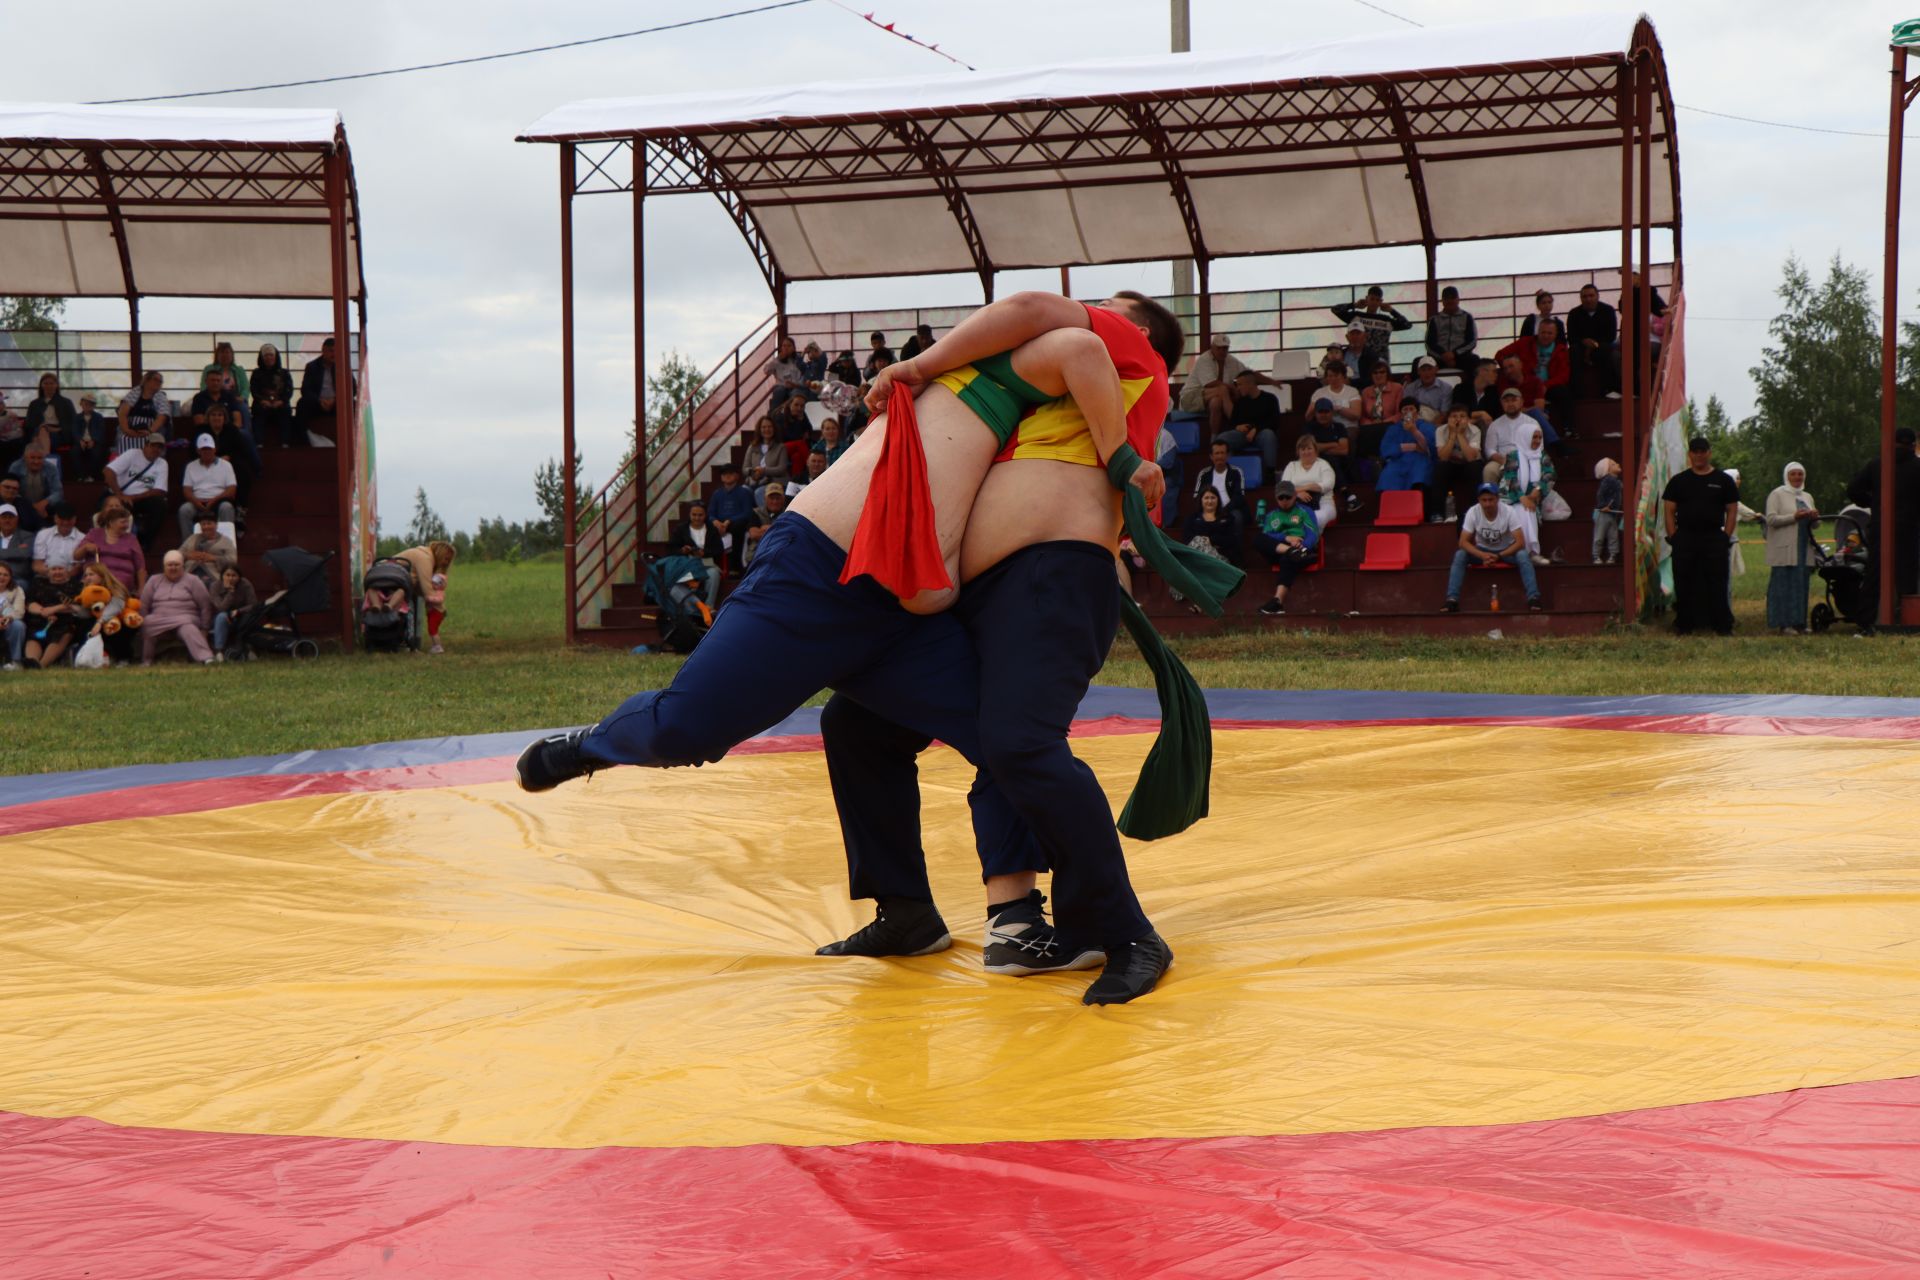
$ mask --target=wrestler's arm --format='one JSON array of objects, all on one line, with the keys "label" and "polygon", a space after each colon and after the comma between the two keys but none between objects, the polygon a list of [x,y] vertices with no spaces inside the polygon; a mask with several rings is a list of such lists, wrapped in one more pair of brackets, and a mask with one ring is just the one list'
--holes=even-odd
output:
[{"label": "wrestler's arm", "polygon": [[[1059,327],[1015,346],[1009,355],[1013,372],[1037,390],[1051,396],[1071,396],[1085,419],[1098,456],[1104,464],[1127,441],[1126,408],[1118,376],[1106,345],[1091,329]],[[1144,460],[1128,482],[1139,489],[1150,510],[1162,500],[1165,487],[1164,473],[1151,460]]]},{"label": "wrestler's arm", "polygon": [[888,366],[877,374],[865,400],[871,414],[882,412],[894,381],[915,389],[924,385],[933,378],[983,358],[1011,350],[1030,340],[1057,329],[1089,330],[1090,324],[1085,305],[1063,296],[1039,291],[1023,291],[980,308],[915,356]]}]

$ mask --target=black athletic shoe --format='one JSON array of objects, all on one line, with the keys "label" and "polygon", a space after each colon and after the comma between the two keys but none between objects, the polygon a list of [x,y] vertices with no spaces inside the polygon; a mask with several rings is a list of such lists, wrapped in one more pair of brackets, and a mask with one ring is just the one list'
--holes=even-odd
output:
[{"label": "black athletic shoe", "polygon": [[874,957],[927,955],[947,949],[952,944],[949,932],[933,903],[894,898],[877,903],[875,920],[845,939],[819,947],[815,954],[825,956],[859,956]]},{"label": "black athletic shoe", "polygon": [[1108,952],[1105,969],[1083,995],[1083,1004],[1094,1005],[1125,1003],[1149,993],[1172,965],[1173,955],[1169,946],[1157,933],[1149,933],[1146,937]]},{"label": "black athletic shoe", "polygon": [[544,792],[572,779],[590,774],[603,766],[586,758],[579,747],[589,730],[582,728],[536,740],[522,752],[516,763],[516,771],[520,788],[528,792]]},{"label": "black athletic shoe", "polygon": [[1006,907],[987,921],[983,951],[983,968],[990,973],[1017,976],[1090,969],[1104,964],[1104,952],[1099,948],[1078,946],[1066,941],[1044,917],[1044,896],[1036,889],[1023,900]]},{"label": "black athletic shoe", "polygon": [[1442,612],[1447,613],[1458,613],[1460,608],[1458,600],[1452,599],[1443,601]]},{"label": "black athletic shoe", "polygon": [[1259,608],[1258,612],[1263,615],[1273,617],[1284,616],[1286,612],[1285,605],[1277,600],[1269,600]]},{"label": "black athletic shoe", "polygon": [[1541,597],[1535,596],[1528,599],[1528,607],[1530,612],[1539,612],[1543,611],[1544,607]]}]

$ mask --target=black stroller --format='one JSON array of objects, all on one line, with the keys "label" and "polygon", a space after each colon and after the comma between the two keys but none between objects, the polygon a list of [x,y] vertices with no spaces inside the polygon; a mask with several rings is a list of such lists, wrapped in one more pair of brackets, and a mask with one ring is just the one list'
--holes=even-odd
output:
[{"label": "black stroller", "polygon": [[264,552],[265,561],[287,582],[287,586],[240,616],[229,635],[227,651],[229,659],[247,659],[262,653],[308,658],[318,656],[318,644],[302,635],[297,615],[329,612],[332,606],[325,570],[336,553],[316,555],[294,545]]},{"label": "black stroller", "polygon": [[661,638],[656,651],[691,653],[709,629],[714,614],[702,597],[700,586],[704,566],[696,558],[666,555],[655,560],[649,566],[645,580],[647,597],[662,607],[656,620]]},{"label": "black stroller", "polygon": [[[401,557],[377,560],[363,575],[360,627],[363,648],[369,653],[418,650],[421,609],[421,589],[411,564]],[[368,607],[365,593],[379,592],[389,602],[379,607]]]},{"label": "black stroller", "polygon": [[1825,601],[1814,605],[1809,616],[1809,628],[1816,633],[1825,632],[1837,621],[1845,621],[1858,627],[1863,634],[1871,633],[1876,623],[1878,607],[1878,587],[1869,535],[1871,512],[1849,503],[1834,520],[1834,548],[1830,554],[1816,539],[1813,568],[1826,585]]}]

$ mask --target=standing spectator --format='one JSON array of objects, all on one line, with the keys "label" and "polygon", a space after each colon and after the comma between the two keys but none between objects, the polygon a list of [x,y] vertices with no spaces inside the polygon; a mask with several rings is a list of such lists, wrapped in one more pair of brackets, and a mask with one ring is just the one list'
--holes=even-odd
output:
[{"label": "standing spectator", "polygon": [[1767,598],[1767,625],[1778,633],[1800,635],[1806,629],[1808,593],[1812,570],[1813,532],[1821,517],[1805,485],[1806,474],[1804,465],[1790,461],[1783,470],[1783,484],[1770,494],[1765,506],[1766,558],[1770,571]]},{"label": "standing spectator", "polygon": [[780,440],[772,417],[764,415],[755,424],[755,439],[745,450],[744,482],[758,492],[771,484],[783,487],[790,474],[790,464],[786,448]]},{"label": "standing spectator", "polygon": [[426,544],[406,549],[398,553],[398,558],[405,560],[411,568],[425,606],[430,655],[441,655],[445,650],[438,636],[447,613],[446,604],[448,579],[457,553],[453,544],[443,540],[436,540]]},{"label": "standing spectator", "polygon": [[40,443],[36,440],[29,443],[23,456],[9,467],[7,474],[17,481],[19,486],[18,502],[22,526],[30,531],[37,531],[51,524],[50,507],[65,498],[58,465],[52,461]]},{"label": "standing spectator", "polygon": [[921,322],[917,327],[915,332],[902,345],[900,353],[901,360],[909,359],[931,346],[936,340],[931,326]]},{"label": "standing spectator", "polygon": [[1323,533],[1337,520],[1334,494],[1338,483],[1332,464],[1320,456],[1320,445],[1313,434],[1302,434],[1296,441],[1296,460],[1287,465],[1280,480],[1294,487],[1298,501],[1314,510],[1317,529]]},{"label": "standing spectator", "polygon": [[213,650],[224,658],[228,655],[233,629],[247,612],[258,605],[258,598],[254,587],[241,573],[236,565],[230,564],[222,571],[218,584],[209,592],[213,611],[211,638]]},{"label": "standing spectator", "polygon": [[1580,290],[1580,306],[1567,315],[1567,333],[1573,368],[1573,383],[1576,394],[1587,396],[1602,394],[1613,399],[1619,399],[1618,318],[1614,307],[1600,301],[1596,286],[1588,284]]},{"label": "standing spectator", "polygon": [[0,503],[0,564],[4,564],[11,570],[13,581],[24,586],[31,584],[35,537],[21,528],[17,508],[11,503]]},{"label": "standing spectator", "polygon": [[[1902,595],[1920,593],[1920,455],[1916,455],[1916,433],[1912,428],[1900,427],[1895,432],[1894,526],[1895,538],[1895,591]],[[1877,453],[1851,480],[1844,491],[1848,501],[1874,513],[1868,529],[1868,540],[1874,556],[1881,554],[1880,520],[1882,503],[1880,489],[1881,465]],[[1877,601],[1878,568],[1869,573],[1869,585]]]},{"label": "standing spectator", "polygon": [[1438,380],[1438,369],[1435,359],[1423,355],[1416,361],[1416,378],[1404,389],[1404,397],[1418,405],[1420,420],[1433,425],[1444,421],[1453,397],[1453,387]]},{"label": "standing spectator", "polygon": [[1534,335],[1520,338],[1496,353],[1498,359],[1518,358],[1523,374],[1529,374],[1542,385],[1541,401],[1559,437],[1571,437],[1571,413],[1572,397],[1570,357],[1557,320],[1543,316]]},{"label": "standing spectator", "polygon": [[837,417],[828,416],[820,423],[820,438],[812,447],[812,453],[823,456],[828,466],[837,461],[852,447],[852,442],[843,438],[841,423]]},{"label": "standing spectator", "polygon": [[167,513],[168,465],[165,456],[166,438],[157,431],[146,437],[140,450],[125,452],[110,463],[104,478],[108,492],[133,513],[143,543],[150,541],[163,523]]},{"label": "standing spectator", "polygon": [[1533,563],[1526,552],[1525,533],[1515,508],[1501,502],[1498,488],[1489,482],[1479,486],[1476,503],[1462,520],[1459,541],[1453,559],[1443,607],[1444,612],[1456,614],[1469,563],[1489,565],[1502,561],[1512,564],[1518,571],[1530,611],[1541,611],[1542,603]]},{"label": "standing spectator", "polygon": [[123,397],[118,405],[119,436],[113,452],[115,457],[130,451],[138,451],[150,435],[159,434],[163,448],[170,427],[173,410],[171,403],[162,389],[164,380],[161,373],[149,371],[143,375],[140,385]]},{"label": "standing spectator", "polygon": [[1367,348],[1374,359],[1391,364],[1391,339],[1393,333],[1411,328],[1413,322],[1384,302],[1384,290],[1376,285],[1369,288],[1362,304],[1340,304],[1331,308],[1332,313],[1343,322],[1361,325],[1367,330]]},{"label": "standing spectator", "polygon": [[1221,500],[1223,510],[1229,519],[1239,521],[1245,504],[1244,480],[1239,470],[1230,465],[1228,447],[1225,441],[1216,439],[1209,447],[1209,464],[1196,478],[1193,491],[1197,504],[1204,493],[1210,490],[1216,492]]},{"label": "standing spectator", "polygon": [[1262,390],[1255,372],[1243,368],[1235,376],[1231,391],[1233,403],[1226,428],[1216,438],[1225,440],[1232,452],[1257,451],[1263,462],[1266,476],[1278,470],[1280,415],[1278,402]]},{"label": "standing spectator", "polygon": [[257,442],[272,441],[275,447],[284,448],[295,444],[306,445],[304,428],[297,425],[292,414],[293,390],[291,375],[282,363],[277,348],[271,344],[263,344],[259,349],[250,383],[254,435]]},{"label": "standing spectator", "polygon": [[1324,382],[1310,393],[1310,399],[1316,404],[1323,400],[1331,404],[1336,422],[1352,438],[1356,436],[1360,417],[1360,391],[1348,383],[1345,363],[1337,361],[1328,361],[1323,367]]},{"label": "standing spectator", "polygon": [[[297,435],[304,440],[309,439],[316,426],[323,424],[327,427],[322,433],[330,438],[334,433],[337,399],[341,380],[337,371],[338,360],[333,337],[323,340],[320,354],[308,363],[303,371],[299,401],[296,410],[299,421]],[[350,397],[357,392],[357,382],[350,382],[347,393]]]},{"label": "standing spectator", "polygon": [[17,671],[24,660],[27,637],[27,610],[26,593],[15,581],[11,567],[0,561],[0,670]]},{"label": "standing spectator", "polygon": [[96,482],[112,455],[117,433],[116,423],[97,412],[95,396],[84,392],[79,398],[79,407],[69,430],[68,440],[75,481]]},{"label": "standing spectator", "polygon": [[233,522],[237,481],[233,464],[217,455],[215,436],[203,432],[196,440],[197,458],[186,465],[182,479],[184,501],[177,512],[182,540],[191,536],[195,527],[203,517],[214,522]]},{"label": "standing spectator", "polygon": [[200,579],[210,590],[217,586],[224,570],[237,565],[237,549],[233,540],[220,532],[215,512],[203,509],[199,512],[196,531],[184,539],[180,551],[186,562],[188,571]]},{"label": "standing spectator", "polygon": [[1404,388],[1391,378],[1391,372],[1385,364],[1376,363],[1371,366],[1370,382],[1360,393],[1357,444],[1362,457],[1379,457],[1381,443],[1389,427],[1398,420]]},{"label": "standing spectator", "polygon": [[864,368],[867,381],[871,381],[879,371],[894,362],[896,357],[893,351],[887,344],[885,333],[875,331],[870,334],[869,341],[870,345],[869,352]]},{"label": "standing spectator", "polygon": [[1431,427],[1420,419],[1417,405],[1410,401],[1402,403],[1400,418],[1385,434],[1381,447],[1382,467],[1375,487],[1380,492],[1416,490],[1423,494],[1423,508],[1429,516],[1439,510],[1432,475],[1434,440]]},{"label": "standing spectator", "polygon": [[170,551],[164,556],[162,573],[148,578],[140,593],[141,612],[145,620],[142,629],[142,666],[151,666],[161,642],[171,635],[177,635],[193,660],[210,666],[216,659],[207,634],[212,625],[213,605],[206,587],[199,578],[185,572],[184,558],[179,551]]},{"label": "standing spectator", "polygon": [[54,565],[45,577],[36,579],[27,595],[26,619],[27,631],[23,665],[29,669],[54,665],[63,657],[82,628],[80,607],[75,603],[77,584],[69,568]]},{"label": "standing spectator", "polygon": [[32,576],[37,579],[58,564],[73,569],[80,543],[84,542],[84,534],[77,528],[74,511],[70,504],[63,500],[50,505],[49,511],[53,518],[52,524],[36,533],[33,545]]},{"label": "standing spectator", "polygon": [[1306,503],[1301,502],[1294,486],[1283,479],[1274,486],[1274,503],[1255,535],[1257,547],[1269,562],[1276,576],[1274,597],[1261,606],[1259,612],[1268,616],[1284,615],[1287,594],[1299,574],[1316,562],[1320,531],[1314,513]]},{"label": "standing spectator", "polygon": [[1705,625],[1721,635],[1731,635],[1734,623],[1728,596],[1728,543],[1734,537],[1739,501],[1738,487],[1726,473],[1713,465],[1709,440],[1696,436],[1689,443],[1689,468],[1671,477],[1662,496],[1665,528],[1672,555],[1676,634],[1685,635]]},{"label": "standing spectator", "polygon": [[702,560],[706,602],[710,608],[717,606],[725,560],[721,534],[709,524],[707,504],[697,501],[689,505],[687,519],[670,530],[669,539],[678,554]]},{"label": "standing spectator", "polygon": [[205,373],[217,371],[223,376],[223,385],[244,405],[252,398],[248,372],[236,363],[234,348],[230,342],[222,341],[215,343],[213,361],[203,368],[203,387]]},{"label": "standing spectator", "polygon": [[730,566],[737,574],[744,566],[745,534],[752,522],[755,505],[753,491],[742,484],[740,469],[733,462],[722,463],[720,470],[720,486],[710,498],[710,523],[723,537]]},{"label": "standing spectator", "polygon": [[1556,319],[1554,312],[1555,296],[1550,292],[1542,288],[1536,292],[1534,303],[1535,311],[1523,319],[1518,333],[1523,337],[1530,337],[1535,335],[1539,323],[1543,320]]},{"label": "standing spectator", "polygon": [[783,484],[770,483],[766,488],[760,506],[755,510],[751,526],[745,530],[744,537],[743,566],[750,568],[760,540],[775,521],[786,509],[787,495]]},{"label": "standing spectator", "polygon": [[96,518],[94,528],[86,534],[77,553],[83,571],[87,563],[101,562],[121,581],[143,581],[147,575],[145,553],[133,529],[133,518],[128,509],[116,502],[104,507]]},{"label": "standing spectator", "polygon": [[1542,554],[1539,533],[1541,510],[1552,488],[1555,472],[1552,460],[1544,455],[1544,431],[1536,424],[1531,424],[1531,430],[1524,443],[1509,459],[1503,472],[1499,495],[1505,504],[1516,508],[1524,531],[1528,550],[1536,565],[1545,566],[1551,561]]},{"label": "standing spectator", "polygon": [[1473,423],[1468,408],[1456,403],[1450,407],[1446,421],[1434,431],[1434,495],[1441,503],[1440,521],[1447,521],[1451,515],[1445,509],[1446,500],[1454,499],[1458,509],[1463,511],[1472,504],[1478,485],[1483,482],[1481,452],[1481,429]]},{"label": "standing spectator", "polygon": [[29,452],[37,443],[43,454],[52,455],[59,442],[69,437],[76,411],[72,401],[62,394],[57,373],[42,373],[38,381],[36,398],[29,404],[24,419],[24,436]]},{"label": "standing spectator", "polygon": [[1616,565],[1620,553],[1621,533],[1624,516],[1624,497],[1621,465],[1608,457],[1596,462],[1595,473],[1598,484],[1596,492],[1592,541],[1592,559],[1595,564]]},{"label": "standing spectator", "polygon": [[1224,332],[1213,332],[1208,347],[1197,355],[1180,392],[1179,409],[1186,413],[1204,413],[1208,420],[1208,436],[1217,435],[1224,427],[1231,410],[1230,384],[1246,366],[1230,353],[1230,339]]},{"label": "standing spectator", "polygon": [[1241,554],[1237,523],[1224,505],[1217,489],[1209,487],[1199,493],[1199,508],[1186,522],[1183,541],[1192,546],[1209,549],[1224,561],[1239,566]]},{"label": "standing spectator", "polygon": [[1477,328],[1473,315],[1461,309],[1458,288],[1449,284],[1440,292],[1440,310],[1429,318],[1425,339],[1426,353],[1443,369],[1457,370],[1469,378],[1479,363],[1475,350],[1477,343]]}]

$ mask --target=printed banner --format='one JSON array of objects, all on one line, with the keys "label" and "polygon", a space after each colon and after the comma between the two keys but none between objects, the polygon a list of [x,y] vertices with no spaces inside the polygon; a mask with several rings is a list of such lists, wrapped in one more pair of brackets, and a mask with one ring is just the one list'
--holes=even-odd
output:
[{"label": "printed banner", "polygon": [[1663,535],[1660,498],[1670,477],[1686,465],[1686,435],[1683,417],[1687,401],[1684,338],[1685,295],[1676,293],[1664,318],[1661,359],[1657,369],[1651,430],[1644,445],[1642,481],[1636,506],[1636,560],[1641,621],[1666,610],[1672,598],[1671,552]]}]

